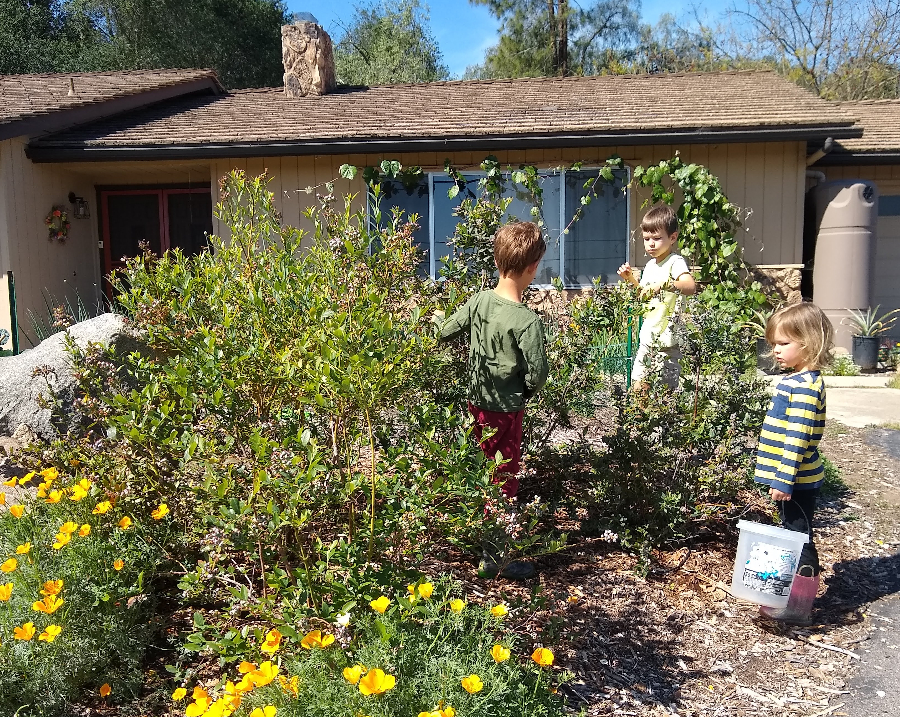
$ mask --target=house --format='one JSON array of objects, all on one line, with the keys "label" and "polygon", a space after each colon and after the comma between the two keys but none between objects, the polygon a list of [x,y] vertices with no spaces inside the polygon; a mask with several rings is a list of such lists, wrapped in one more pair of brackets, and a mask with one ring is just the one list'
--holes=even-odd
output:
[{"label": "house", "polygon": [[[605,193],[565,235],[559,231],[580,201],[583,181],[613,153],[622,157],[629,168],[671,158],[677,151],[685,161],[703,164],[719,177],[730,200],[749,210],[741,243],[747,257],[788,293],[798,294],[802,261],[807,158],[830,138],[848,147],[862,136],[856,108],[825,102],[774,73],[763,71],[469,81],[374,87],[329,87],[327,66],[296,70],[303,62],[291,58],[286,87],[226,92],[206,70],[0,77],[0,272],[14,272],[19,322],[27,334],[27,311],[46,313],[44,292],[59,300],[77,290],[84,300],[101,298],[105,275],[144,240],[159,252],[177,245],[194,252],[203,246],[203,231],[223,231],[212,215],[221,176],[236,167],[255,175],[267,170],[284,221],[303,226],[303,209],[316,199],[305,190],[338,178],[340,165],[370,166],[386,158],[425,170],[421,188],[408,194],[395,186],[389,201],[423,217],[417,239],[430,254],[425,270],[433,272],[454,224],[443,166],[445,159],[474,176],[483,157],[492,153],[503,164],[532,163],[543,170],[544,215],[551,236],[560,236],[546,256],[538,278],[547,283],[558,275],[572,288],[587,286],[596,275],[611,281],[620,262],[644,263],[638,228],[643,198],[638,191]],[[89,219],[73,219],[65,245],[48,241],[44,219],[54,205],[76,211],[68,196],[89,208]],[[337,187],[366,196],[360,176]],[[584,162],[580,171],[554,171],[575,161]],[[318,82],[322,94],[295,95]],[[9,325],[8,312],[0,303],[0,327]],[[320,64],[330,53],[311,53]]]}]

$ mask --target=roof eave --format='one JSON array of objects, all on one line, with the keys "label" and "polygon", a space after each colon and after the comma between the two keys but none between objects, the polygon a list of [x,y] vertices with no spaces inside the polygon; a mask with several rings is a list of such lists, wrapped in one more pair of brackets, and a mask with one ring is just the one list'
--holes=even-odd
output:
[{"label": "roof eave", "polygon": [[60,132],[72,127],[100,120],[118,114],[179,97],[198,93],[223,94],[225,90],[214,75],[210,75],[155,88],[85,104],[27,116],[0,125],[0,141],[21,136],[35,137]]},{"label": "roof eave", "polygon": [[875,165],[900,164],[900,148],[891,150],[871,151],[834,151],[826,155],[817,162],[815,166]]},{"label": "roof eave", "polygon": [[27,145],[26,154],[34,163],[125,160],[146,161],[169,159],[198,159],[398,152],[428,152],[460,150],[476,151],[597,146],[634,146],[660,144],[703,144],[749,142],[805,141],[828,138],[855,138],[861,136],[861,130],[849,123],[830,125],[714,129],[705,127],[683,129],[632,130],[557,134],[462,136],[445,137],[339,138],[309,140],[152,145],[110,146],[70,146],[35,143]]}]

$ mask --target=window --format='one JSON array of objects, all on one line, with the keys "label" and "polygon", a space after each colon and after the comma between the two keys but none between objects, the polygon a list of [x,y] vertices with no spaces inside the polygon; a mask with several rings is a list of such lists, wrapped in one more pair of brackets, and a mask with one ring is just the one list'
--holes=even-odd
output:
[{"label": "window", "polygon": [[[599,180],[595,185],[597,193],[567,233],[561,233],[581,205],[582,198],[594,190],[583,188],[586,181],[599,175],[599,169],[584,169],[576,171],[539,171],[543,193],[544,232],[548,239],[548,248],[539,268],[535,283],[548,286],[557,276],[570,288],[589,286],[597,276],[605,283],[617,280],[616,269],[628,259],[629,220],[627,194],[622,191],[628,180],[627,170],[616,170],[613,184]],[[441,258],[450,254],[448,239],[452,237],[459,219],[453,212],[465,197],[464,191],[451,199],[447,194],[453,182],[446,174],[431,173],[425,176],[417,186],[407,187],[395,180],[383,182],[382,214],[388,217],[395,206],[407,216],[417,213],[419,228],[415,235],[416,244],[426,253],[421,271],[435,278],[439,274]],[[531,206],[527,199],[514,194],[514,187],[507,187],[512,199],[506,215],[522,220],[531,220]],[[477,178],[479,174],[469,173],[467,179]]]}]

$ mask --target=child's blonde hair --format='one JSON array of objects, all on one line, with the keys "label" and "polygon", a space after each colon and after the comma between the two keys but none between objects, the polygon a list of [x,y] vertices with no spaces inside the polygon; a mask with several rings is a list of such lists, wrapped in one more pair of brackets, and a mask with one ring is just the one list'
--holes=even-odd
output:
[{"label": "child's blonde hair", "polygon": [[832,361],[833,338],[834,332],[831,322],[820,308],[811,302],[803,302],[784,306],[773,314],[767,322],[765,337],[770,345],[774,345],[776,333],[802,346],[802,356],[806,366],[814,370],[819,370],[829,365]]},{"label": "child's blonde hair", "polygon": [[496,266],[502,276],[510,275],[519,276],[532,264],[542,259],[546,250],[546,243],[537,224],[530,222],[515,222],[504,225],[497,230],[494,241],[494,255]]}]

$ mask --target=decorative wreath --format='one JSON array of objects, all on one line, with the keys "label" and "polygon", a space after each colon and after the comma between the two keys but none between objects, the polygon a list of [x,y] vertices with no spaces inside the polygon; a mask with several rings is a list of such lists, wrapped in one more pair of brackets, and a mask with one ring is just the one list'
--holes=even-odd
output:
[{"label": "decorative wreath", "polygon": [[70,226],[67,213],[63,207],[58,205],[53,207],[45,219],[45,223],[48,228],[48,240],[52,241],[55,239],[62,243],[66,241]]}]

